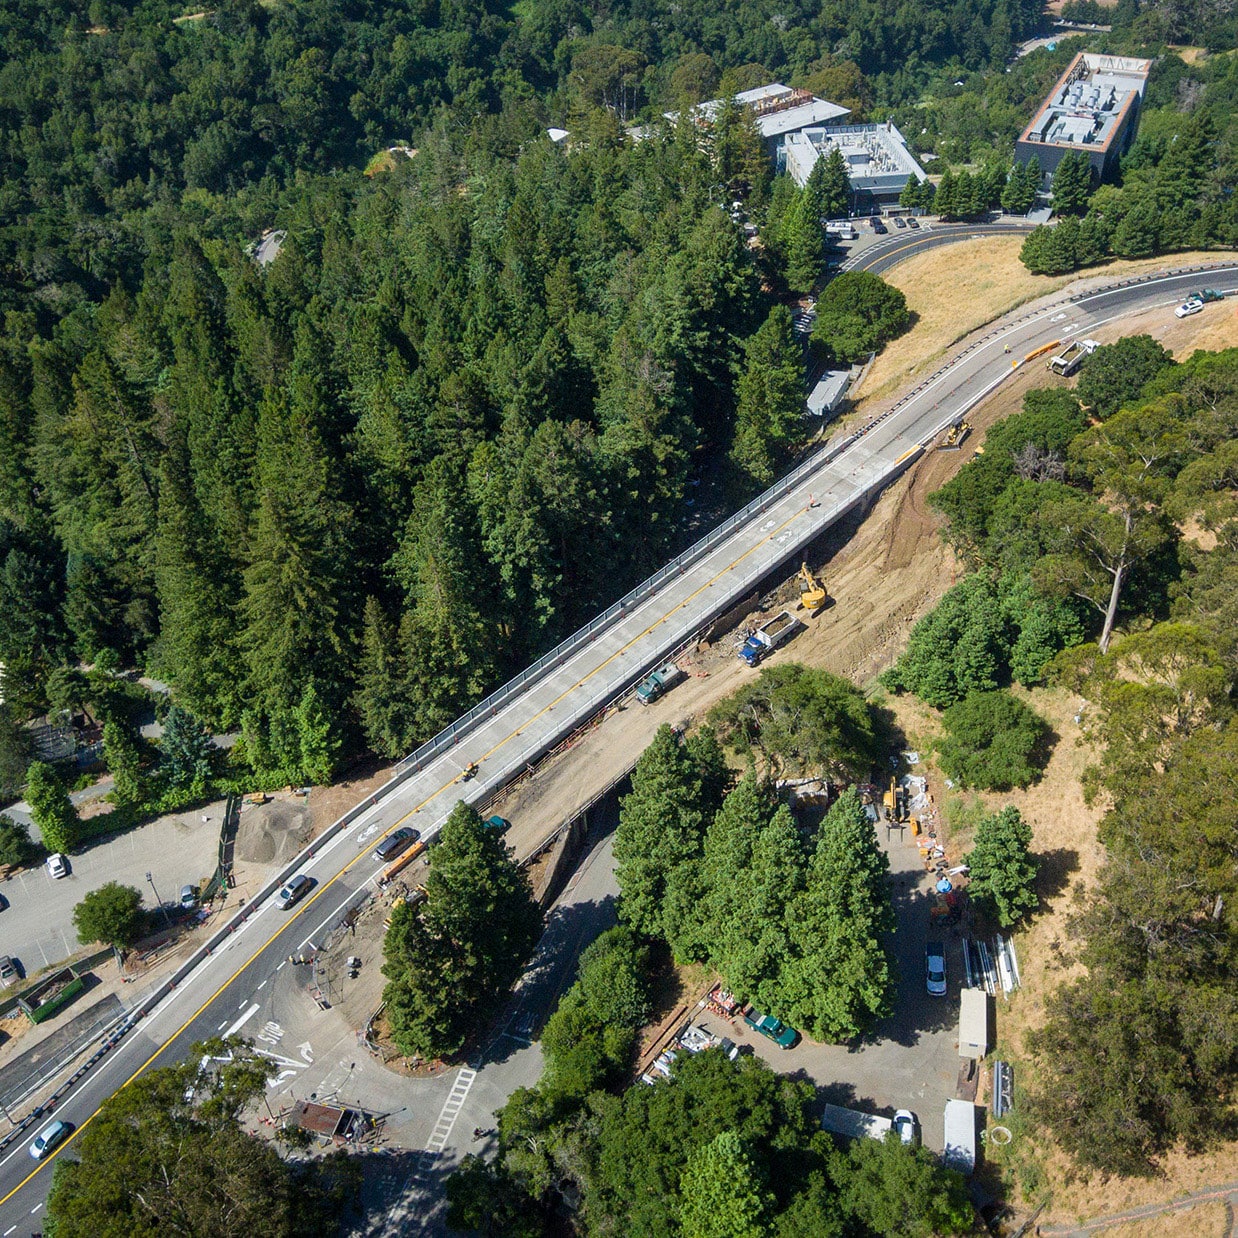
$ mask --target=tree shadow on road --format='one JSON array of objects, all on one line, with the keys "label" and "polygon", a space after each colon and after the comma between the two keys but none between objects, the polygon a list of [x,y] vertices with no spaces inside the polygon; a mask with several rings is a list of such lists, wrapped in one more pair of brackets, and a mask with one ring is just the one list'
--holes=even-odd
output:
[{"label": "tree shadow on road", "polygon": [[484,1047],[468,1056],[473,1067],[507,1061],[516,1052],[538,1038],[546,1020],[554,1010],[562,993],[575,981],[579,954],[601,934],[617,922],[616,897],[608,896],[603,899],[555,906],[547,917],[543,935],[517,989],[480,1041]]}]

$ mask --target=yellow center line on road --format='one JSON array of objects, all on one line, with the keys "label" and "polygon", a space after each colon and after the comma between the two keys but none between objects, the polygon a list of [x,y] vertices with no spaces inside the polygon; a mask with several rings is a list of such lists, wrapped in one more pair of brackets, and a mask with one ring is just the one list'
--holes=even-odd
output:
[{"label": "yellow center line on road", "polygon": [[[635,636],[622,647],[485,753],[481,759],[486,759],[519,735],[531,723],[537,720],[647,635],[792,524],[806,509],[798,509],[785,521],[731,562],[682,601]],[[148,1070],[203,1012],[223,994],[294,922],[289,919],[246,959],[120,1086],[126,1087]],[[16,1186],[0,1199],[0,1206],[6,1202],[60,1155],[98,1116],[100,1109],[96,1109],[63,1143]],[[452,786],[462,780],[462,775],[456,775],[393,823],[382,836],[386,836]],[[322,883],[298,914],[306,913],[320,897],[366,856],[362,853],[351,860],[334,876]]]}]

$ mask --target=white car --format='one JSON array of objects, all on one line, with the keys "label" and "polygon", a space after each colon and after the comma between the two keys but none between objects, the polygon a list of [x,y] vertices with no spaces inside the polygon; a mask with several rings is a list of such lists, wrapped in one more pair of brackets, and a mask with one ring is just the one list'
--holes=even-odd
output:
[{"label": "white car", "polygon": [[53,879],[59,879],[67,876],[69,871],[66,857],[60,852],[50,854],[45,863],[48,872]]},{"label": "white car", "polygon": [[904,1109],[896,1110],[892,1125],[900,1140],[904,1145],[915,1146],[920,1144],[920,1133],[918,1121],[914,1113]]},{"label": "white car", "polygon": [[1204,309],[1204,302],[1197,298],[1190,298],[1175,309],[1175,315],[1180,318],[1184,318],[1196,314]]}]

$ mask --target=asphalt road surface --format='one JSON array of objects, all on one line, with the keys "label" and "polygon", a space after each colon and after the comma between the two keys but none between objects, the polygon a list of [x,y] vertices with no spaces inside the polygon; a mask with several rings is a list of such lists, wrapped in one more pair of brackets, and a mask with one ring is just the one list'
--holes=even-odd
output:
[{"label": "asphalt road surface", "polygon": [[[317,884],[300,905],[281,913],[270,899],[64,1098],[55,1115],[77,1125],[77,1133],[50,1158],[36,1165],[26,1150],[39,1126],[0,1155],[0,1238],[36,1233],[56,1158],[72,1154],[78,1136],[106,1097],[144,1069],[185,1058],[192,1042],[228,1032],[251,1033],[265,988],[293,954],[310,948],[379,868],[370,855],[377,837],[404,821],[431,835],[463,793],[474,799],[500,785],[599,707],[644,668],[654,664],[781,565],[866,495],[899,473],[942,430],[1001,383],[1017,359],[1054,340],[1087,334],[1104,322],[1162,305],[1167,315],[1189,290],[1202,284],[1238,291],[1238,262],[1100,292],[1073,303],[1060,296],[1028,308],[971,345],[841,454],[826,461],[654,594],[631,605],[624,616],[479,724],[454,747],[409,778],[314,853],[303,869]],[[471,760],[482,767],[478,779],[462,784],[460,775]],[[513,828],[512,841],[523,854],[526,845]]]},{"label": "asphalt road surface", "polygon": [[906,259],[939,246],[967,240],[997,235],[1026,235],[1034,226],[1023,220],[1006,219],[992,224],[945,224],[936,222],[921,225],[918,229],[892,230],[890,235],[863,246],[853,246],[848,258],[840,264],[839,271],[862,270],[880,274]]}]

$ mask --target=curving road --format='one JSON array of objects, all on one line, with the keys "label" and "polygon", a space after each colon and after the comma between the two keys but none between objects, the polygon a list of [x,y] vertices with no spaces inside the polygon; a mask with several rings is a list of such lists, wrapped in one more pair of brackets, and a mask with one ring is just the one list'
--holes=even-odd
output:
[{"label": "curving road", "polygon": [[[105,1098],[145,1068],[185,1058],[192,1042],[228,1031],[255,1034],[280,1000],[306,1000],[304,987],[291,986],[288,956],[309,948],[376,874],[370,852],[379,836],[405,821],[431,838],[458,798],[477,799],[505,782],[719,614],[789,560],[838,518],[898,475],[941,431],[1010,375],[1012,361],[1055,339],[1090,333],[1103,323],[1159,306],[1166,312],[1200,283],[1238,291],[1238,262],[1187,272],[1163,275],[1071,299],[1063,293],[1027,308],[991,328],[857,435],[805,463],[741,524],[596,633],[580,647],[481,719],[451,748],[397,783],[306,855],[299,867],[317,882],[309,897],[290,912],[277,911],[271,898],[254,900],[255,911],[146,1016],[57,1106],[56,1115],[84,1128]],[[0,1238],[37,1231],[55,1157],[35,1165],[26,1150],[41,1121],[0,1153]],[[521,836],[519,821],[509,835],[519,854],[529,854],[538,840]],[[470,761],[481,766],[477,779],[463,784],[461,774]]]},{"label": "curving road", "polygon": [[998,235],[1025,235],[1036,226],[1023,220],[1007,219],[995,223],[977,224],[957,223],[940,223],[922,224],[918,230],[900,231],[854,252],[840,264],[839,271],[862,270],[880,274],[908,258],[946,244]]}]

